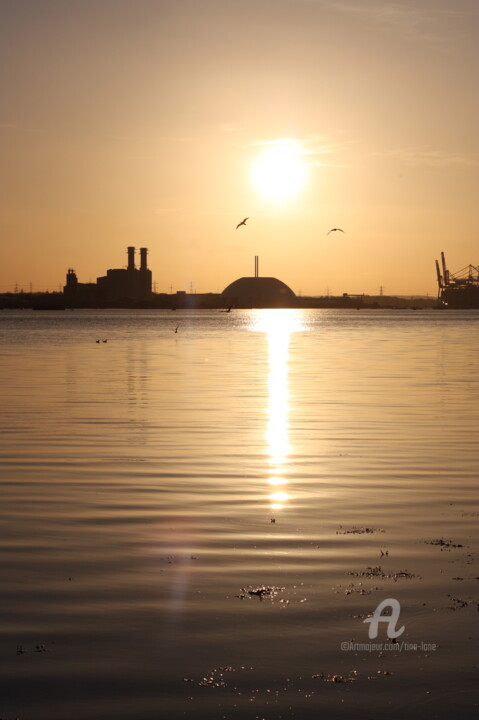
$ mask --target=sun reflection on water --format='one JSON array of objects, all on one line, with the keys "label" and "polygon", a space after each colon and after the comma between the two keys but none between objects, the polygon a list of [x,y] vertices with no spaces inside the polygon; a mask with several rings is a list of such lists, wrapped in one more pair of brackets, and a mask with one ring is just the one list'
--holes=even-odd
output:
[{"label": "sun reflection on water", "polygon": [[[300,315],[297,311],[290,309],[270,309],[258,311],[256,315],[253,330],[266,333],[268,341],[269,353],[268,400],[266,440],[268,454],[269,476],[268,482],[271,487],[269,497],[270,508],[274,510],[281,510],[290,498],[290,494],[286,491],[288,483],[287,474],[288,456],[290,452],[288,429],[289,395],[288,376],[289,346],[291,333],[304,330]],[[283,489],[279,490],[276,487],[281,485]]]}]

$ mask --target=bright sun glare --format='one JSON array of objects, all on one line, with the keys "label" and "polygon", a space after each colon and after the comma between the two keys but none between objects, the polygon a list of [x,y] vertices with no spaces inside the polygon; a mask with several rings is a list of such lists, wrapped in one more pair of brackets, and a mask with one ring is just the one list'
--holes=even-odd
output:
[{"label": "bright sun glare", "polygon": [[252,182],[258,192],[264,199],[275,202],[282,202],[292,199],[298,195],[305,185],[306,179],[306,166],[302,157],[301,145],[293,141],[283,140],[265,147],[262,153],[255,161],[252,168]]}]

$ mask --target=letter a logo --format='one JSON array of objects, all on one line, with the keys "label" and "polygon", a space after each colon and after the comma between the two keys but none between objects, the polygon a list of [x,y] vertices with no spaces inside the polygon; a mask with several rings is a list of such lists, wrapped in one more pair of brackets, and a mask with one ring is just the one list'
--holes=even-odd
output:
[{"label": "letter a logo", "polygon": [[[387,634],[389,638],[397,638],[404,632],[405,628],[403,625],[399,630],[394,630],[399,619],[400,609],[400,605],[399,601],[393,598],[389,598],[382,601],[375,610],[372,617],[364,620],[363,623],[370,623],[369,632],[369,639],[375,639],[378,635],[378,626],[379,622],[387,623],[388,625]],[[391,615],[383,616],[382,612],[387,607],[391,607]]]}]

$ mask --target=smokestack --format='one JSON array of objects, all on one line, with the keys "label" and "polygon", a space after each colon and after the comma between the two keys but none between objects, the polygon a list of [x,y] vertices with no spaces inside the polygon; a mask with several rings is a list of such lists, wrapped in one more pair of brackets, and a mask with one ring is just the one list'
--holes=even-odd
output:
[{"label": "smokestack", "polygon": [[135,247],[131,246],[127,248],[128,256],[128,270],[134,270],[135,268]]},{"label": "smokestack", "polygon": [[259,277],[259,256],[255,256],[255,267],[254,276],[255,278]]},{"label": "smokestack", "polygon": [[147,270],[147,248],[140,248],[140,270]]}]

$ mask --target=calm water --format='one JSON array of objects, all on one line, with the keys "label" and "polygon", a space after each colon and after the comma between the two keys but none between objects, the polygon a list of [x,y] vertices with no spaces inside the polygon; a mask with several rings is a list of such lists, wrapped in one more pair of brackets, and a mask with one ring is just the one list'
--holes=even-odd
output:
[{"label": "calm water", "polygon": [[[348,718],[473,718],[478,711],[477,678],[479,575],[477,548],[479,442],[478,311],[318,311],[271,310],[230,312],[82,311],[57,313],[1,312],[0,656],[0,717],[9,720],[289,719]],[[341,642],[371,643],[364,620],[387,597],[400,601],[404,641],[418,649],[341,650]],[[263,598],[247,592],[262,587],[282,588]],[[386,641],[386,624],[380,624],[377,642]]]}]

